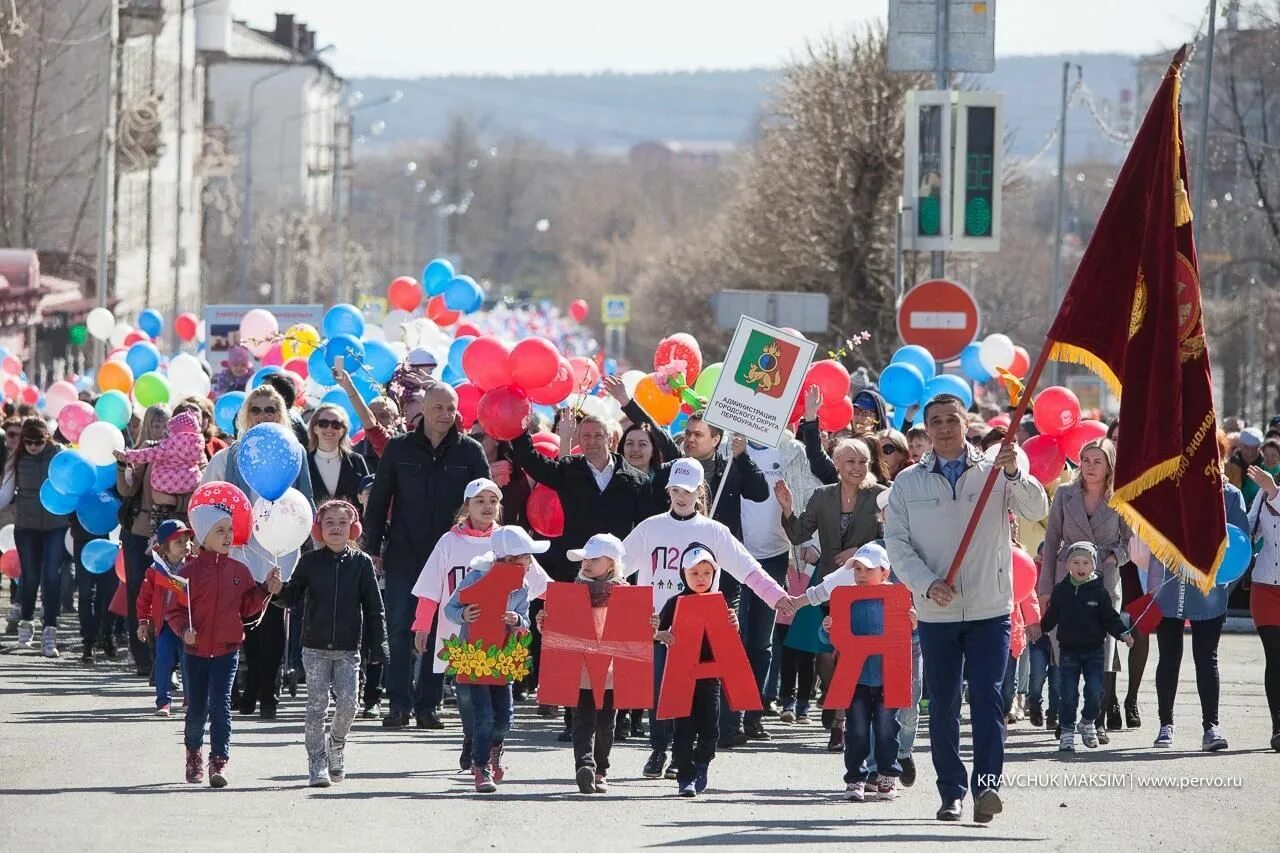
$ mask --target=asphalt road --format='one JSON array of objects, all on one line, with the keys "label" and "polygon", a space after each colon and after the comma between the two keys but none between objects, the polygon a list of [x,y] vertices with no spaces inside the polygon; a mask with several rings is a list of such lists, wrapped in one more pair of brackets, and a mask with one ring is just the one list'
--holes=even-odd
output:
[{"label": "asphalt road", "polygon": [[[1223,679],[1222,720],[1232,748],[1222,754],[1199,753],[1199,713],[1188,641],[1180,689],[1180,737],[1173,750],[1154,750],[1154,650],[1142,699],[1144,728],[1113,735],[1111,745],[1060,758],[1051,734],[1016,724],[1009,735],[1006,774],[1024,777],[1004,790],[1005,812],[988,826],[973,824],[968,802],[962,824],[941,824],[932,819],[938,803],[926,734],[915,746],[920,779],[895,802],[848,803],[841,798],[842,759],[825,751],[825,731],[768,722],[775,740],[720,754],[712,765],[710,791],[693,801],[676,799],[674,783],[638,778],[648,750],[634,740],[615,747],[609,794],[585,796],[576,792],[570,748],[555,741],[559,721],[538,718],[532,705],[521,705],[507,752],[508,778],[497,795],[477,795],[455,765],[461,732],[451,708],[446,731],[382,730],[376,722],[358,721],[347,750],[348,779],[327,790],[306,789],[301,697],[282,706],[278,721],[235,718],[229,788],[219,791],[183,783],[182,718],[153,718],[150,688],[119,665],[83,666],[71,652],[54,662],[27,651],[0,654],[0,850],[261,849],[268,845],[298,850],[461,849],[558,850],[774,846],[813,849],[859,841],[902,842],[929,848],[960,844],[1012,850],[1078,849],[1085,843],[1108,849],[1276,850],[1280,794],[1280,755],[1270,750],[1260,644],[1254,634],[1224,635],[1220,652]],[[1171,780],[1182,789],[1141,787],[1146,780]]]}]

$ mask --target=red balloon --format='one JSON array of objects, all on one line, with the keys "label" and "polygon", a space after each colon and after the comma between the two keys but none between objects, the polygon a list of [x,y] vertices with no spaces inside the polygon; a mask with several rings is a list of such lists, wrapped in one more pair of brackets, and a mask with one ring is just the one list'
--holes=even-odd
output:
[{"label": "red balloon", "polygon": [[455,337],[469,336],[474,337],[479,337],[483,334],[473,323],[459,323],[456,328],[454,333]]},{"label": "red balloon", "polygon": [[579,323],[583,322],[589,314],[589,306],[585,299],[578,299],[571,302],[569,310],[570,314],[575,321]]},{"label": "red balloon", "polygon": [[1131,618],[1131,623],[1136,632],[1143,635],[1148,635],[1154,632],[1159,626],[1163,619],[1163,613],[1155,599],[1154,593],[1147,593],[1124,606],[1125,611]]},{"label": "red balloon", "polygon": [[194,340],[198,332],[198,318],[194,313],[186,312],[181,314],[176,318],[174,327],[176,333],[181,340],[188,342]]},{"label": "red balloon", "polygon": [[1040,434],[1031,438],[1021,445],[1028,458],[1030,465],[1029,472],[1040,484],[1047,485],[1053,482],[1061,475],[1066,463],[1066,457],[1057,438],[1053,436]]},{"label": "red balloon", "polygon": [[994,428],[999,427],[1007,430],[1011,423],[1010,415],[1002,414],[992,418],[987,421],[987,425]]},{"label": "red balloon", "polygon": [[480,400],[477,409],[477,418],[486,433],[498,441],[515,439],[526,431],[532,419],[532,405],[528,395],[521,387],[509,385],[488,391]]},{"label": "red balloon", "polygon": [[1068,432],[1080,421],[1081,409],[1078,397],[1070,390],[1061,386],[1051,386],[1040,392],[1034,399],[1034,422],[1041,433],[1054,436],[1060,436]]},{"label": "red balloon", "polygon": [[448,310],[442,294],[429,298],[427,305],[427,317],[439,326],[444,327],[451,326],[458,322],[462,312]]},{"label": "red balloon", "polygon": [[1038,575],[1038,569],[1032,556],[1025,550],[1015,547],[1012,551],[1012,581],[1013,597],[1015,605],[1021,602],[1034,591]]},{"label": "red balloon", "polygon": [[151,338],[144,333],[138,330],[134,330],[127,335],[123,341],[123,348],[129,348],[132,344],[142,342],[150,342]]},{"label": "red balloon", "polygon": [[1014,376],[1020,379],[1025,377],[1030,366],[1030,359],[1028,350],[1021,346],[1015,346],[1014,349],[1015,354],[1014,359],[1008,369]]},{"label": "red balloon", "polygon": [[5,398],[12,400],[16,399],[21,395],[22,387],[17,380],[11,378],[4,382],[3,390]]},{"label": "red balloon", "polygon": [[557,494],[547,486],[540,484],[534,487],[526,504],[526,516],[535,532],[543,536],[556,537],[563,535],[564,529],[564,512]]},{"label": "red balloon", "polygon": [[117,556],[115,562],[115,572],[118,579],[121,583],[127,583],[125,571],[124,554],[124,549],[122,548],[117,552]]},{"label": "red balloon", "polygon": [[417,280],[408,276],[400,276],[393,280],[388,289],[388,301],[393,308],[411,312],[417,309],[423,300],[423,289]]},{"label": "red balloon", "polygon": [[828,359],[816,362],[809,368],[803,383],[803,388],[807,388],[815,384],[820,388],[824,401],[832,401],[850,395],[850,376],[846,368],[835,360]]},{"label": "red balloon", "polygon": [[1071,462],[1078,465],[1080,461],[1080,455],[1084,446],[1092,441],[1106,437],[1107,431],[1107,425],[1099,421],[1086,420],[1079,423],[1059,439],[1064,453]]},{"label": "red balloon", "polygon": [[590,391],[600,380],[600,372],[596,363],[587,357],[577,356],[569,359],[573,374],[574,391]]},{"label": "red balloon", "polygon": [[703,367],[702,355],[696,338],[687,333],[676,333],[660,341],[655,352],[654,361],[654,370],[660,370],[678,359],[685,362],[685,382],[692,387],[695,383]]},{"label": "red balloon", "polygon": [[493,336],[481,336],[472,341],[463,352],[462,359],[463,371],[470,381],[484,391],[488,391],[511,384],[512,378],[509,366],[511,351],[504,342]]},{"label": "red balloon", "polygon": [[819,409],[818,414],[818,421],[821,428],[828,432],[835,432],[849,427],[854,414],[854,407],[850,398],[846,396],[827,399]]},{"label": "red balloon", "polygon": [[188,509],[203,505],[216,505],[231,513],[233,529],[233,544],[241,547],[250,541],[252,530],[252,508],[244,492],[234,485],[223,481],[215,481],[199,485],[193,492],[188,502]]},{"label": "red balloon", "polygon": [[513,347],[509,361],[510,374],[515,383],[526,389],[536,389],[545,387],[554,381],[559,368],[560,356],[553,344],[543,337],[532,337],[521,341]]},{"label": "red balloon", "polygon": [[462,382],[454,389],[458,396],[458,412],[462,419],[464,428],[469,429],[475,422],[480,401],[485,394],[479,387],[470,382]]},{"label": "red balloon", "polygon": [[303,358],[294,358],[287,362],[283,366],[284,370],[295,374],[305,379],[309,376],[308,360]]},{"label": "red balloon", "polygon": [[29,385],[22,389],[22,398],[23,402],[29,405],[37,405],[40,394],[39,390],[34,385]]},{"label": "red balloon", "polygon": [[548,432],[539,432],[532,437],[533,445],[536,451],[548,458],[554,460],[558,458],[560,446],[560,442],[559,438],[556,434]]},{"label": "red balloon", "polygon": [[0,555],[0,572],[6,577],[13,579],[21,579],[21,570],[18,551],[14,548]]},{"label": "red balloon", "polygon": [[529,398],[533,403],[544,405],[556,405],[567,399],[574,391],[574,378],[573,367],[566,358],[560,357],[555,378],[544,387],[527,391]]},{"label": "red balloon", "polygon": [[0,364],[5,372],[16,376],[22,372],[22,361],[12,354],[5,357]]}]

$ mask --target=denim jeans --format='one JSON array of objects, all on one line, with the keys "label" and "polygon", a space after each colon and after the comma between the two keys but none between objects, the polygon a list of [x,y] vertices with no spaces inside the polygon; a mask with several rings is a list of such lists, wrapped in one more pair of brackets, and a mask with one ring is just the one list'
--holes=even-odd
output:
[{"label": "denim jeans", "polygon": [[22,569],[21,600],[21,619],[28,622],[33,619],[38,591],[43,604],[42,619],[43,627],[56,627],[62,604],[61,573],[67,556],[65,545],[67,527],[60,527],[50,531],[41,531],[25,528],[15,528],[14,535]]},{"label": "denim jeans", "polygon": [[137,638],[137,628],[138,624],[136,604],[150,559],[148,555],[148,538],[125,531],[121,535],[121,542],[124,555],[126,582],[127,623],[130,651],[136,666],[150,668],[152,663],[150,650],[147,644]]},{"label": "denim jeans", "polygon": [[512,689],[510,685],[483,685],[457,684],[457,690],[460,706],[464,701],[470,706],[469,711],[472,717],[472,766],[483,766],[489,762],[491,747],[502,744],[510,728],[512,717]]},{"label": "denim jeans", "polygon": [[[751,665],[757,688],[763,696],[773,659],[773,635],[776,613],[762,599],[749,589],[743,588],[740,594],[738,613],[742,641]],[[785,586],[787,569],[790,553],[785,553],[759,561],[767,574],[780,584]],[[739,712],[728,712],[733,715],[734,726],[732,730],[736,730],[739,721],[758,722],[762,716],[762,712],[750,711],[743,714]],[[728,709],[728,702],[721,702],[722,709]],[[721,721],[725,717],[722,710]]]},{"label": "denim jeans", "polygon": [[923,677],[921,647],[918,633],[912,633],[912,670],[911,681],[912,699],[910,707],[897,710],[897,716],[900,727],[898,738],[898,755],[900,759],[911,755],[918,728],[919,706],[921,699]]},{"label": "denim jeans", "polygon": [[665,753],[671,748],[673,737],[674,728],[672,720],[661,720],[657,718],[656,712],[667,656],[667,647],[660,643],[655,643],[654,650],[654,700],[653,709],[650,716],[649,740],[651,751]]},{"label": "denim jeans", "polygon": [[83,567],[81,557],[86,541],[76,540],[74,546],[75,575],[78,598],[78,613],[81,638],[87,646],[112,633],[110,627],[114,620],[107,609],[120,581],[113,570],[100,574],[93,574]]},{"label": "denim jeans", "polygon": [[230,702],[231,686],[234,680],[237,666],[238,651],[233,651],[211,659],[184,652],[185,663],[187,704],[184,739],[187,749],[196,750],[202,748],[205,723],[209,723],[211,748],[210,755],[229,759],[229,747],[232,728]]},{"label": "denim jeans", "polygon": [[422,716],[437,709],[443,701],[444,685],[444,672],[436,672],[435,668],[436,622],[429,632],[427,643],[428,652],[419,656],[414,668],[415,676],[413,695],[413,713],[417,716]]},{"label": "denim jeans", "polygon": [[[1029,644],[1030,667],[1028,693],[1028,702],[1031,707],[1040,707],[1057,710],[1059,701],[1058,678],[1058,666],[1052,662],[1051,639],[1043,634],[1037,642]],[[1048,686],[1047,702],[1045,702],[1044,689],[1046,682]]]},{"label": "denim jeans", "polygon": [[338,749],[344,745],[357,711],[360,658],[359,652],[304,648],[301,653],[303,665],[306,671],[307,701],[304,739],[309,760],[317,763],[326,756],[325,725],[331,690],[334,698],[334,713],[329,735]]},{"label": "denim jeans", "polygon": [[883,687],[858,684],[847,712],[845,733],[845,782],[866,781],[869,771],[864,763],[873,753],[879,775],[896,777],[901,775],[901,766],[898,760],[899,723],[897,710],[885,707]]},{"label": "denim jeans", "polygon": [[1082,675],[1084,683],[1084,706],[1081,720],[1094,721],[1099,715],[1105,668],[1103,644],[1099,644],[1096,648],[1076,649],[1060,648],[1059,660],[1060,694],[1059,722],[1064,732],[1072,731],[1076,724],[1079,699],[1079,684]]},{"label": "denim jeans", "polygon": [[182,640],[167,624],[163,623],[155,638],[155,659],[153,671],[155,678],[156,708],[171,704],[170,687],[171,674],[175,666],[181,667],[184,694],[190,702],[191,691],[186,670]]},{"label": "denim jeans", "polygon": [[[1001,691],[1009,653],[1010,637],[1010,617],[1006,615],[982,620],[951,622],[919,622],[924,678],[930,697],[929,733],[932,758],[937,775],[938,790],[944,801],[963,799],[971,787],[974,793],[997,788],[1003,768],[1005,720],[1002,712]],[[973,775],[967,778],[960,752],[961,682],[968,682],[973,735]]]},{"label": "denim jeans", "polygon": [[1008,660],[1002,684],[1001,694],[1003,711],[1006,717],[1011,713],[1016,691],[1018,659],[1010,656]]}]

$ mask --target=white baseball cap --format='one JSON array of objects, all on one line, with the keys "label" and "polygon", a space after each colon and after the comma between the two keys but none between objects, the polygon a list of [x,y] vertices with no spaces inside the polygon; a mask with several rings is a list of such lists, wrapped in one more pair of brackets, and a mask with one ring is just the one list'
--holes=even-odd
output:
[{"label": "white baseball cap", "polygon": [[886,548],[873,542],[861,546],[855,553],[851,560],[859,563],[868,568],[890,569],[890,563]]},{"label": "white baseball cap", "polygon": [[491,549],[495,556],[516,556],[526,554],[538,554],[545,553],[550,547],[551,542],[544,540],[535,540],[523,529],[517,526],[502,526],[493,532],[491,539]]},{"label": "white baseball cap", "polygon": [[699,544],[694,544],[683,553],[681,559],[681,570],[687,569],[703,561],[709,562],[714,568],[718,569],[718,565],[714,553],[708,548]]},{"label": "white baseball cap", "polygon": [[619,563],[625,556],[625,550],[622,542],[615,535],[605,533],[593,535],[581,549],[568,549],[567,554],[568,559],[575,562],[602,557],[608,557]]},{"label": "white baseball cap", "polygon": [[406,363],[411,366],[418,367],[425,367],[434,368],[438,366],[438,361],[435,355],[425,348],[419,347],[411,351],[406,358]]},{"label": "white baseball cap", "polygon": [[704,479],[704,471],[701,464],[697,460],[685,457],[678,460],[671,466],[668,482],[668,488],[676,488],[692,493],[697,492]]},{"label": "white baseball cap", "polygon": [[478,478],[468,483],[464,491],[464,500],[468,501],[485,491],[489,491],[495,495],[501,500],[503,496],[501,488],[497,483],[487,478]]}]

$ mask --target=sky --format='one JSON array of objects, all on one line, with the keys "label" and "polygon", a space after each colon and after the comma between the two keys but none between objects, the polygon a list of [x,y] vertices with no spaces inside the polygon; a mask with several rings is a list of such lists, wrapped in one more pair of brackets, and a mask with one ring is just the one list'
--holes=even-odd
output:
[{"label": "sky", "polygon": [[[261,28],[273,28],[273,11],[292,12],[317,32],[317,43],[336,45],[326,58],[343,76],[431,76],[461,74],[515,75],[544,73],[637,72],[779,66],[812,38],[887,16],[888,0],[603,0],[482,0],[475,2],[416,0],[231,0],[233,15]],[[1209,0],[986,0],[996,8],[996,55],[1078,52],[1124,52],[1137,54],[1163,50],[1190,38],[1204,18]]]}]

